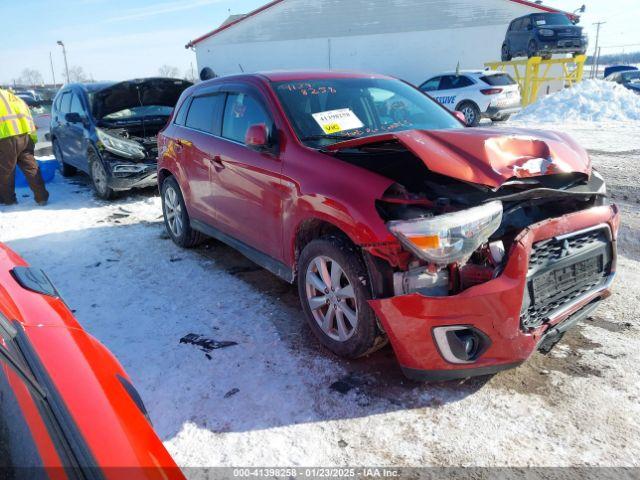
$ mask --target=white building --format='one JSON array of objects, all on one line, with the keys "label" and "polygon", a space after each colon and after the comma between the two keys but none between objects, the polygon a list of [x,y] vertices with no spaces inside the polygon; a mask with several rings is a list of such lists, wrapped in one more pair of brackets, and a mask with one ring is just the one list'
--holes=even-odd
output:
[{"label": "white building", "polygon": [[275,0],[248,14],[229,19],[220,27],[190,42],[187,46],[195,49],[199,71],[208,66],[218,75],[281,69],[329,69],[371,71],[396,76],[413,83],[420,83],[433,74],[454,70],[459,62],[461,68],[482,68],[485,61],[499,60],[501,47],[509,22],[515,18],[530,13],[557,10],[525,0]]}]

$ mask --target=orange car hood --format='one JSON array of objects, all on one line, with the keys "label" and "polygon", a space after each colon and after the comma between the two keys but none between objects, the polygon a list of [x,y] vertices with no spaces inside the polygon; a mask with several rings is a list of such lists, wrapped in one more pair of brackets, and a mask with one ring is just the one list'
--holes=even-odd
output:
[{"label": "orange car hood", "polygon": [[587,152],[570,137],[564,133],[513,128],[511,129],[470,128],[450,130],[411,130],[359,138],[340,142],[327,147],[328,152],[392,142],[398,142],[423,161],[429,170],[444,175],[468,182],[485,185],[496,189],[508,180],[560,173],[580,173],[591,176],[591,163]]}]

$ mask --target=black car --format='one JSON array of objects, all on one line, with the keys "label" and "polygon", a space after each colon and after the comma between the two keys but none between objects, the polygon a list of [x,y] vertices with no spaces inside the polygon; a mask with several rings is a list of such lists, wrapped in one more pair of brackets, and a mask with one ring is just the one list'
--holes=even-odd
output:
[{"label": "black car", "polygon": [[624,71],[619,71],[611,74],[606,77],[605,80],[610,81],[617,83],[634,92],[635,93],[640,94],[640,71],[636,69],[631,69]]},{"label": "black car", "polygon": [[515,57],[524,56],[531,57],[540,56],[544,59],[549,59],[555,53],[585,54],[588,46],[588,40],[581,27],[577,26],[565,13],[536,13],[520,17],[512,21],[508,28],[502,48],[502,61],[509,61]]},{"label": "black car", "polygon": [[166,123],[180,95],[191,83],[182,79],[159,78],[146,78],[113,83],[66,84],[55,97],[52,108],[50,132],[54,154],[59,163],[63,176],[72,176],[79,170],[88,173],[92,180],[97,196],[104,199],[112,198],[115,192],[156,185],[157,144],[156,135]]}]

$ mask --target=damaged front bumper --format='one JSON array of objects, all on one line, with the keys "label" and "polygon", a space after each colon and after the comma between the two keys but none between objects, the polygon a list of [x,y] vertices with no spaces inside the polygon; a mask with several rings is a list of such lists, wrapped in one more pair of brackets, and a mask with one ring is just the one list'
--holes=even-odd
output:
[{"label": "damaged front bumper", "polygon": [[105,159],[105,164],[109,170],[108,187],[117,191],[129,190],[135,188],[145,188],[157,185],[157,161],[147,160],[139,163],[126,161],[115,156],[110,156]]},{"label": "damaged front bumper", "polygon": [[[517,366],[528,358],[537,348],[561,335],[578,320],[591,313],[598,301],[607,297],[615,271],[616,239],[619,223],[618,208],[613,205],[596,207],[540,222],[523,230],[513,242],[505,268],[498,277],[482,284],[474,286],[456,295],[440,297],[429,297],[416,293],[369,301],[386,332],[405,375],[418,380],[440,381],[489,374]],[[593,230],[594,226],[607,230],[609,250],[606,268],[600,281],[584,291],[572,291],[568,298],[546,305],[541,324],[532,329],[522,319],[532,307],[532,270],[530,262],[534,245],[556,238],[571,238],[572,234]],[[477,337],[484,343],[481,352],[473,361],[459,362],[453,359],[446,335],[440,333],[447,330],[455,330],[460,328],[478,333]],[[572,270],[563,270],[555,276],[563,280],[567,274],[581,275],[585,267],[576,263]]]}]

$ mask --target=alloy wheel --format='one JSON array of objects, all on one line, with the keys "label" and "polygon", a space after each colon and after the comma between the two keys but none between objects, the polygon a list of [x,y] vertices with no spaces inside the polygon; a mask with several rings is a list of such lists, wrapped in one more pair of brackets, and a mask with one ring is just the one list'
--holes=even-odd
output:
[{"label": "alloy wheel", "polygon": [[183,231],[182,207],[178,197],[178,194],[172,186],[168,186],[165,191],[164,200],[164,210],[167,223],[172,233],[175,237],[180,237]]},{"label": "alloy wheel", "polygon": [[468,125],[475,125],[476,115],[475,109],[471,106],[467,106],[463,107],[462,110],[461,110],[465,117],[466,121]]},{"label": "alloy wheel", "polygon": [[326,256],[318,256],[309,263],[305,277],[305,288],[308,305],[313,317],[323,332],[331,339],[342,342],[346,341],[354,335],[358,324],[358,311],[354,288],[341,266],[334,260]]}]

